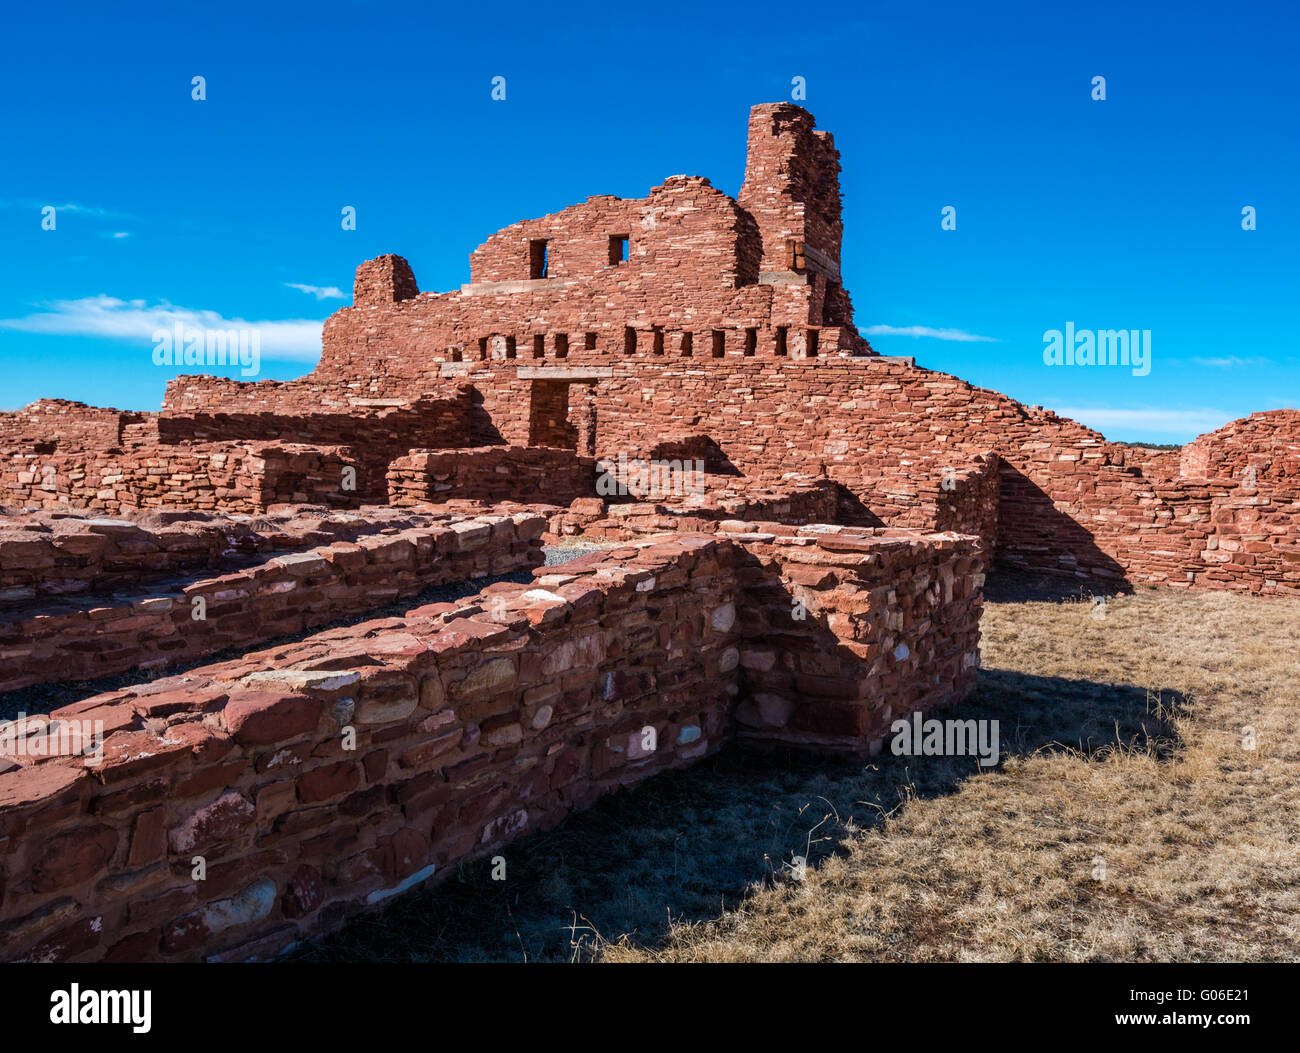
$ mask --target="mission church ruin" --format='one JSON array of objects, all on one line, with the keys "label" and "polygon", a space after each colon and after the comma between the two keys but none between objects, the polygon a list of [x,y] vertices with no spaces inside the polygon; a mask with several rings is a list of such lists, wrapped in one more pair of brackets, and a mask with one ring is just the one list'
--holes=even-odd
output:
[{"label": "mission church ruin", "polygon": [[[981,589],[987,567],[1042,572],[1095,587],[1217,588],[1267,595],[1300,594],[1300,413],[1258,412],[1173,451],[1121,445],[1054,413],[875,352],[857,330],[840,268],[839,152],[803,108],[771,103],[751,110],[744,186],[734,201],[700,177],[672,176],[639,200],[603,196],[496,232],[470,256],[470,282],[452,293],[421,292],[406,259],[384,255],[357,268],[353,303],[327,320],[319,366],[301,380],[253,383],[190,375],[171,382],[160,413],[126,412],[46,399],[0,418],[0,692],[140,674],[133,686],[86,692],[0,740],[0,958],[79,961],[264,958],[662,770],[689,764],[730,742],[872,755],[893,721],[959,703],[977,678]],[[648,494],[600,485],[631,462],[699,465],[690,485]],[[543,547],[570,538],[602,546],[566,563],[543,565]],[[427,590],[485,578],[456,601],[427,602]],[[99,735],[98,758],[57,745]]]}]

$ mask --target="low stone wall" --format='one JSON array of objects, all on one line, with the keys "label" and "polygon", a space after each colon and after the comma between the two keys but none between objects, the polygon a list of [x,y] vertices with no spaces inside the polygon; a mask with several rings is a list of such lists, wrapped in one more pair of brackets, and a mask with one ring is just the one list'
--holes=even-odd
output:
[{"label": "low stone wall", "polygon": [[990,452],[979,456],[967,467],[941,476],[940,493],[935,500],[935,511],[932,529],[970,534],[979,537],[985,564],[992,562],[999,526],[1000,504],[1000,457]]},{"label": "low stone wall", "polygon": [[453,500],[541,502],[566,505],[577,499],[596,496],[596,460],[565,450],[546,447],[491,446],[445,450],[415,450],[393,461],[388,470],[389,501],[393,506],[406,507],[420,503]]},{"label": "low stone wall", "polygon": [[192,568],[230,569],[232,558],[246,558],[256,553],[302,549],[339,540],[352,540],[363,534],[422,525],[445,517],[444,510],[430,507],[420,514],[372,506],[360,512],[331,512],[310,506],[273,506],[264,516],[215,516],[179,511],[147,511],[126,519],[109,519],[64,512],[9,513],[0,508],[0,609],[56,597],[107,593],[123,587],[133,588]]},{"label": "low stone wall", "polygon": [[955,703],[973,688],[977,674],[984,559],[978,538],[953,533],[925,534],[898,529],[863,532],[851,528],[809,527],[783,538],[773,525],[747,524],[738,540],[753,563],[743,573],[744,642],[739,656],[741,704],[736,715],[742,737],[856,753],[877,753],[893,720]]},{"label": "low stone wall", "polygon": [[303,631],[418,593],[431,586],[531,568],[543,562],[539,541],[547,522],[542,516],[525,514],[489,516],[371,536],[275,557],[264,563],[213,578],[151,589],[93,604],[64,602],[0,613],[0,692],[57,680],[92,679],[132,669],[173,664]]},{"label": "low stone wall", "polygon": [[114,514],[150,507],[176,507],[202,511],[254,513],[278,503],[321,503],[336,507],[358,507],[362,502],[361,492],[347,487],[345,469],[350,469],[354,480],[360,478],[358,462],[351,448],[306,446],[276,442],[249,442],[95,449],[41,453],[12,451],[0,463],[0,503],[47,509],[92,509]]},{"label": "low stone wall", "polygon": [[87,448],[105,449],[121,445],[139,433],[146,433],[157,414],[103,408],[63,399],[38,399],[20,410],[0,413],[0,451],[45,454],[60,449],[65,451]]},{"label": "low stone wall", "polygon": [[350,447],[358,463],[357,490],[366,502],[382,502],[386,497],[386,475],[390,462],[414,449],[464,446],[473,426],[473,406],[469,390],[453,390],[440,396],[429,394],[404,398],[370,398],[347,385],[334,387],[301,381],[242,383],[213,376],[181,376],[168,383],[163,412],[157,423],[159,438],[165,443],[231,442],[253,440]]},{"label": "low stone wall", "polygon": [[1300,595],[1300,488],[1285,476],[1269,485],[1247,478],[1141,477],[1136,469],[1120,465],[1095,466],[1084,477],[1090,500],[1100,509],[1077,522],[1047,503],[1037,484],[1003,463],[997,557],[1000,564],[1020,570],[1064,574],[1105,582],[1183,588],[1205,587],[1265,595]]},{"label": "low stone wall", "polygon": [[716,751],[741,725],[750,740],[795,741],[868,753],[879,750],[885,721],[912,706],[952,704],[969,686],[975,671],[980,568],[976,539],[957,535],[895,535],[775,526],[727,535],[686,535],[629,545],[535,572],[535,586],[497,584],[461,604],[434,604],[399,617],[328,631],[293,644],[84,701],[52,713],[53,735],[98,725],[108,734],[98,766],[63,752],[44,758],[10,751],[19,766],[0,775],[0,836],[6,852],[0,904],[0,955],[9,960],[241,960],[273,954],[305,934],[327,930],[466,860],[495,853],[514,838],[546,828],[604,794]]},{"label": "low stone wall", "polygon": [[600,499],[577,499],[568,508],[550,516],[550,531],[556,537],[584,535],[603,540],[627,540],[663,532],[710,533],[738,529],[728,524],[771,523],[793,526],[805,523],[834,523],[838,500],[837,488],[827,480],[806,480],[792,483],[783,489],[756,487],[746,490],[718,490],[672,502],[623,499],[621,503],[608,503]]},{"label": "low stone wall", "polygon": [[213,566],[238,542],[236,524],[212,522],[181,524],[155,531],[126,520],[68,518],[43,520],[34,517],[0,521],[0,608],[37,599],[106,590],[139,582],[143,577],[171,573],[188,568]]}]

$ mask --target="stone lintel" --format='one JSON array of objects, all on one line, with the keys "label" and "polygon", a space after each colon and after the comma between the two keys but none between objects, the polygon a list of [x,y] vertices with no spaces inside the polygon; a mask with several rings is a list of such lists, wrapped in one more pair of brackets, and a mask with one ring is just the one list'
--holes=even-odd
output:
[{"label": "stone lintel", "polygon": [[568,284],[564,279],[554,278],[487,282],[480,282],[462,285],[460,291],[463,296],[495,295],[561,289]]},{"label": "stone lintel", "polygon": [[765,271],[759,273],[759,285],[806,285],[810,283],[810,275],[806,272],[799,272],[791,270]]},{"label": "stone lintel", "polygon": [[518,380],[584,380],[609,378],[613,376],[613,367],[574,367],[556,366],[552,367],[520,366],[517,372]]}]

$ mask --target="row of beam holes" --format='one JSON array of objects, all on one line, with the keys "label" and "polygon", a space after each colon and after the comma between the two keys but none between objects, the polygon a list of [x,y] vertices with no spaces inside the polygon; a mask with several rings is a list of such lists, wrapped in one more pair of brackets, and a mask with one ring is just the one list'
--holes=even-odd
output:
[{"label": "row of beam holes", "polygon": [[[711,353],[714,358],[725,358],[726,331],[716,329],[711,331]],[[774,355],[779,356],[788,356],[788,326],[778,326],[775,331],[775,342]],[[743,357],[752,357],[756,354],[758,329],[747,327],[744,331]],[[638,342],[638,331],[632,327],[624,327],[624,354],[635,354]],[[807,332],[807,355],[814,358],[818,352],[819,330],[810,328]],[[693,353],[693,333],[687,332],[682,335],[681,357],[690,357]],[[663,331],[656,328],[653,332],[653,355],[664,355]]]},{"label": "row of beam holes", "polygon": [[[711,357],[716,358],[725,358],[725,330],[711,330]],[[638,344],[638,331],[632,327],[624,327],[624,354],[635,355]],[[746,328],[745,333],[743,351],[744,357],[751,357],[756,353],[757,341],[757,328]],[[652,354],[661,356],[664,354],[664,332],[660,329],[653,329]],[[694,348],[693,333],[685,331],[682,335],[681,357],[692,357]]]},{"label": "row of beam holes", "polygon": [[[725,358],[726,331],[711,329],[711,354],[713,358]],[[788,355],[788,326],[778,326],[775,332],[775,356]],[[756,354],[758,329],[746,328],[744,332],[743,357],[752,357]],[[630,326],[624,328],[624,354],[635,355],[638,344],[638,331]],[[562,359],[568,358],[569,334],[555,334],[555,358]],[[545,359],[545,335],[537,334],[532,337],[532,358]],[[815,328],[807,331],[807,356],[817,356],[819,332]],[[653,333],[652,354],[660,356],[664,355],[664,331],[656,328]],[[681,356],[693,357],[693,333],[685,332],[682,339]],[[517,344],[515,336],[506,336],[505,359],[512,360],[517,359]],[[488,361],[490,354],[490,337],[481,337],[478,342],[479,360]],[[584,350],[597,351],[597,333],[589,332],[584,335]],[[452,347],[449,352],[451,362],[462,362],[464,357],[461,349]]]},{"label": "row of beam holes", "polygon": [[[558,359],[568,358],[569,346],[569,335],[564,333],[555,335],[555,354]],[[532,358],[537,359],[545,358],[545,336],[541,334],[532,336]],[[490,337],[480,337],[478,341],[478,358],[486,362],[490,356]],[[517,358],[517,344],[515,336],[506,336],[505,359],[512,360]],[[464,362],[464,354],[460,347],[452,347],[447,351],[451,362]],[[586,350],[596,350],[596,333],[585,333],[584,346]]]}]

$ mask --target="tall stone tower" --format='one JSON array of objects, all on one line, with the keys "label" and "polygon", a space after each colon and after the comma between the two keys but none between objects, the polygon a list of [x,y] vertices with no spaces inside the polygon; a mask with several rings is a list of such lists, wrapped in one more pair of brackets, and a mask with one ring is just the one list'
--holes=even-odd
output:
[{"label": "tall stone tower", "polygon": [[[831,133],[814,129],[814,118],[807,110],[790,103],[757,104],[750,111],[745,179],[737,201],[758,223],[763,243],[762,271],[772,272],[807,269],[839,282],[842,232],[839,180],[840,162]],[[801,253],[803,267],[796,266]]]}]

